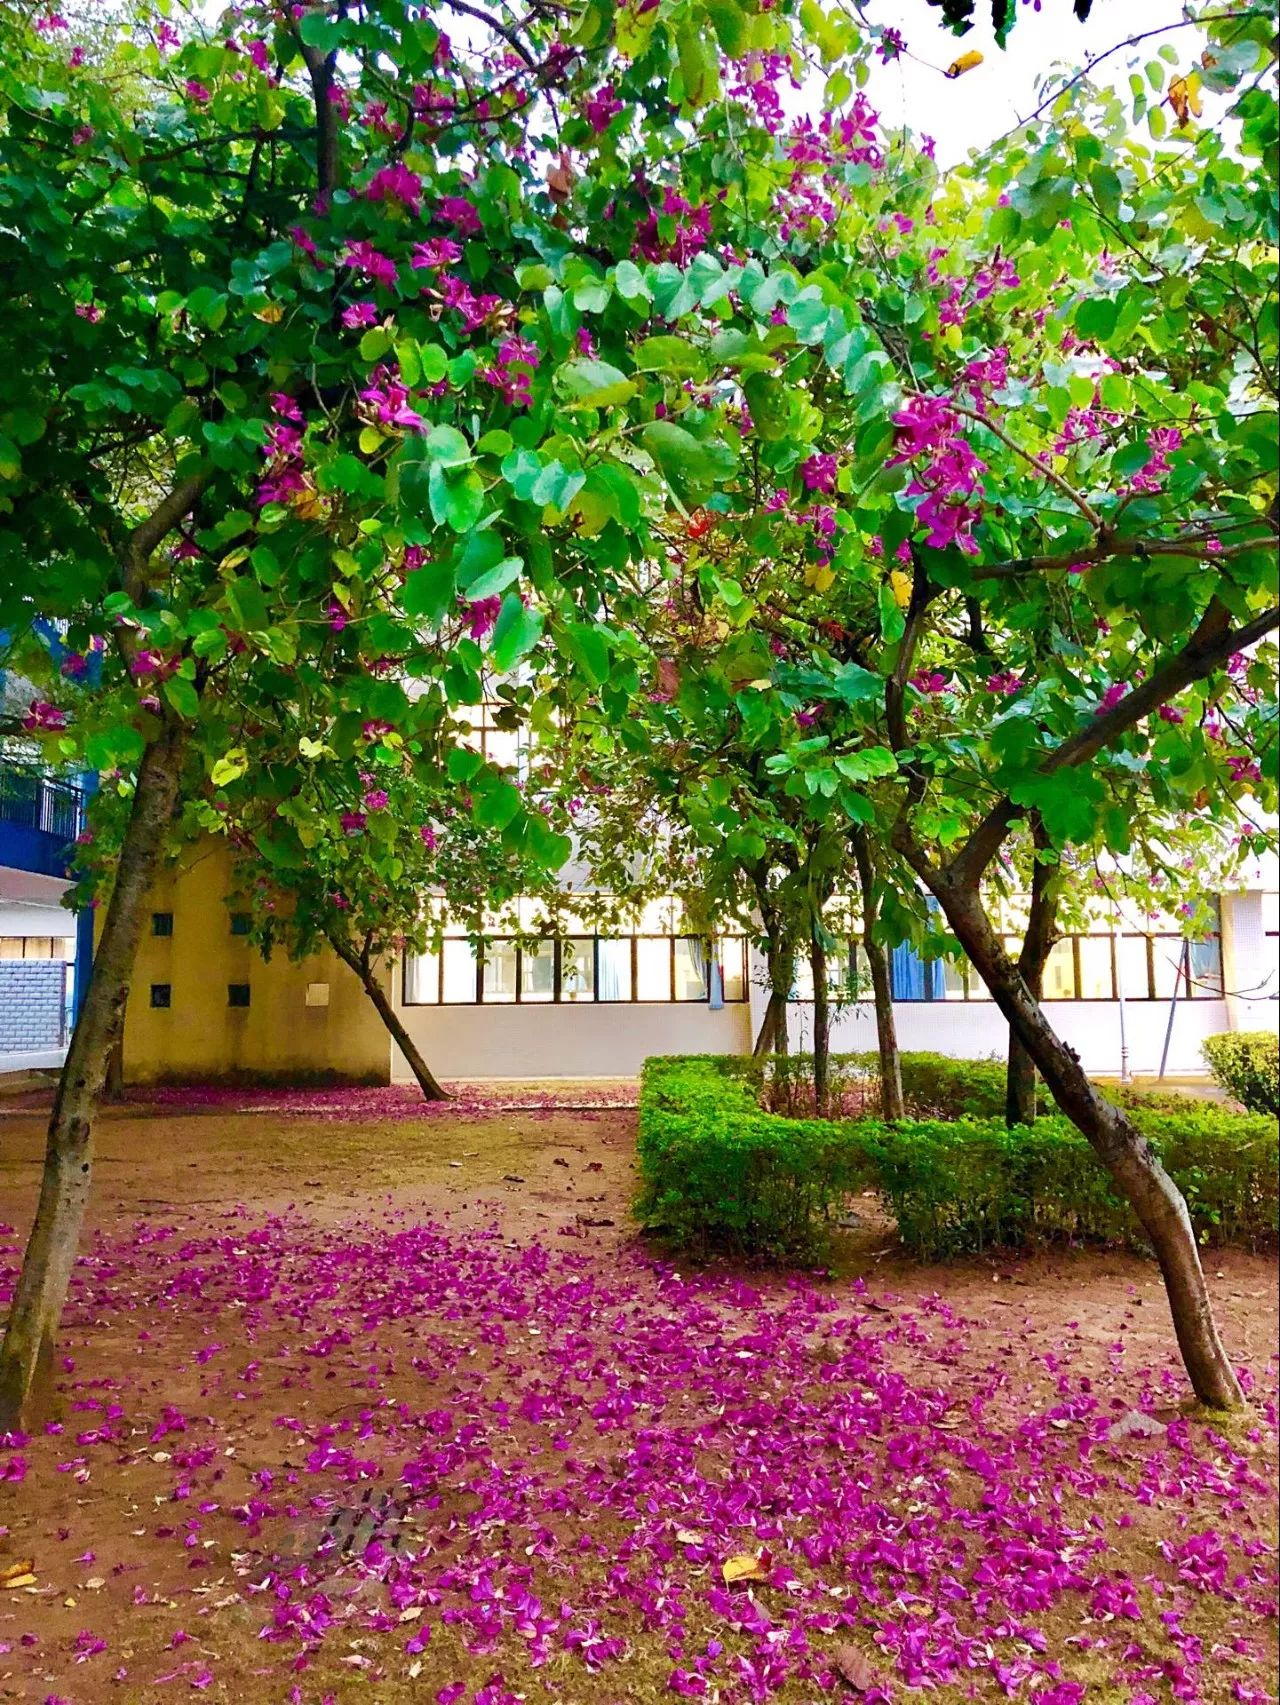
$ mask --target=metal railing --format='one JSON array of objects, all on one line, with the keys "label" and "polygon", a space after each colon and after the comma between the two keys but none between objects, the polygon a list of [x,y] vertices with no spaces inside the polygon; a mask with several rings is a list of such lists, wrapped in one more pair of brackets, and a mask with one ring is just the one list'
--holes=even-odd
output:
[{"label": "metal railing", "polygon": [[0,820],[46,833],[65,843],[74,840],[82,828],[84,813],[84,791],[73,783],[43,775],[39,772],[7,764],[0,764]]}]

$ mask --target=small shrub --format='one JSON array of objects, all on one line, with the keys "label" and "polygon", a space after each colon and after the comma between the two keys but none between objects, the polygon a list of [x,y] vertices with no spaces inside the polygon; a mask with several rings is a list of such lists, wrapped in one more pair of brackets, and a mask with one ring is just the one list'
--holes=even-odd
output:
[{"label": "small shrub", "polygon": [[642,1079],[639,1132],[642,1187],[635,1211],[640,1219],[681,1245],[703,1253],[715,1248],[764,1258],[811,1258],[821,1251],[830,1217],[851,1193],[871,1186],[865,1157],[843,1127],[824,1120],[787,1118],[759,1111],[759,1074],[735,1069],[733,1059],[661,1057],[646,1061]]},{"label": "small shrub", "polygon": [[[1141,1242],[1140,1228],[1085,1138],[1062,1116],[1041,1117],[1030,1127],[1005,1128],[1002,1117],[915,1118],[890,1127],[874,1116],[841,1121],[794,1117],[762,1111],[757,1098],[765,1086],[759,1062],[696,1056],[649,1060],[642,1079],[639,1145],[642,1186],[635,1210],[642,1221],[700,1253],[716,1248],[767,1259],[810,1258],[820,1252],[839,1207],[855,1192],[874,1187],[894,1219],[903,1243],[923,1260],[1048,1241]],[[1264,1245],[1276,1235],[1280,1132],[1274,1120],[1191,1101],[1173,1112],[1136,1107],[1130,1113],[1182,1190],[1201,1242]],[[785,1072],[782,1080],[799,1094],[797,1074]]]},{"label": "small shrub", "polygon": [[1242,1032],[1221,1034],[1205,1038],[1201,1049],[1217,1082],[1237,1101],[1252,1112],[1280,1117],[1280,1038],[1273,1032]]}]

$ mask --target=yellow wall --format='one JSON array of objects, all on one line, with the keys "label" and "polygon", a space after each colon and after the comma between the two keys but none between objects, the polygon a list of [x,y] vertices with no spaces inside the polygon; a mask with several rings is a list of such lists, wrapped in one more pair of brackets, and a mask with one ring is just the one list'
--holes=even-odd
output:
[{"label": "yellow wall", "polygon": [[[146,917],[127,1010],[124,1055],[125,1080],[210,1079],[242,1073],[296,1078],[313,1073],[384,1084],[390,1080],[390,1038],[352,971],[328,952],[295,964],[279,953],[266,963],[246,938],[233,936],[227,898],[233,891],[229,848],[212,839],[190,849],[158,879]],[[160,938],[151,934],[151,911],[173,912],[173,936]],[[228,1005],[228,983],[249,983],[251,1006],[237,1009]],[[152,983],[171,985],[171,1007],[157,1010],[149,1006]],[[306,1006],[306,989],[313,983],[328,983],[329,1006]]]}]

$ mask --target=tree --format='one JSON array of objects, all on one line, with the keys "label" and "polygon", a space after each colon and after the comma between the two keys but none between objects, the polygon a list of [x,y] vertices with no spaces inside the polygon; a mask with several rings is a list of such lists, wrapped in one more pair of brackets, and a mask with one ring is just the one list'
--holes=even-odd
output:
[{"label": "tree", "polygon": [[[1176,146],[1156,152],[1133,139],[1119,99],[1075,85],[1057,100],[1051,136],[1032,129],[945,185],[910,151],[841,180],[816,150],[805,211],[781,225],[790,246],[767,273],[708,267],[707,304],[736,296],[683,356],[713,409],[741,421],[750,448],[708,501],[727,550],[698,573],[705,615],[733,633],[702,662],[743,741],[756,744],[781,797],[823,798],[853,826],[864,824],[932,897],[1059,1104],[1076,1122],[1127,1194],[1162,1264],[1183,1356],[1197,1395],[1210,1406],[1239,1403],[1239,1387],[1216,1333],[1185,1205],[1130,1121],[1091,1085],[997,937],[983,885],[1010,837],[1029,835],[1046,870],[1072,852],[1128,854],[1135,788],[1161,816],[1275,802],[1271,635],[1276,627],[1274,139],[1268,25],[1257,10],[1214,29],[1212,78],[1241,122],[1243,160],[1188,121]],[[799,687],[814,726],[799,731],[779,710]],[[760,662],[767,636],[780,631],[789,655]],[[655,595],[635,593],[635,626],[643,632]]]},{"label": "tree", "polygon": [[[495,671],[509,675],[551,627],[588,681],[611,662],[598,630],[601,585],[647,555],[650,511],[662,493],[710,485],[733,453],[667,370],[664,352],[700,304],[684,283],[710,205],[769,242],[759,217],[789,167],[771,156],[770,115],[721,85],[720,55],[743,90],[759,55],[834,68],[856,41],[854,27],[730,3],[623,11],[589,0],[566,37],[551,7],[522,18],[443,0],[407,14],[355,4],[243,13],[233,37],[202,25],[142,24],[110,61],[70,39],[56,18],[33,26],[10,13],[0,92],[0,243],[9,295],[0,383],[0,472],[7,520],[0,546],[0,619],[19,667],[46,689],[34,716],[53,760],[116,773],[131,796],[93,980],[50,1125],[45,1183],[0,1359],[0,1426],[32,1420],[46,1398],[52,1345],[88,1187],[93,1117],[121,1016],[148,884],[189,778],[211,773],[303,686],[340,680],[366,716],[397,723],[415,678],[448,702],[476,702],[476,664],[443,631],[458,596],[492,614],[480,632]],[[35,618],[61,622],[76,657],[102,645],[101,681],[58,681]],[[298,829],[280,814],[255,839],[262,856],[286,869],[302,854]],[[679,196],[666,165],[675,157],[700,185],[698,206]],[[651,360],[631,374],[615,362],[648,333]],[[456,49],[443,26],[465,20],[478,42]]]}]

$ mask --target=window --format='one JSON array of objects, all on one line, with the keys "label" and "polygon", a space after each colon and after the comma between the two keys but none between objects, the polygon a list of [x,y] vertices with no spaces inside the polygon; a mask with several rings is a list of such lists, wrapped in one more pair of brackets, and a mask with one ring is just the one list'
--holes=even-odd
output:
[{"label": "window", "polygon": [[171,985],[167,983],[152,983],[150,987],[150,1006],[154,1009],[169,1009],[171,1005]]},{"label": "window", "polygon": [[[1173,931],[1114,933],[1100,926],[1097,933],[1066,936],[1054,945],[1044,967],[1044,1001],[1114,1001],[1122,994],[1126,1001],[1169,1001],[1176,993],[1179,1000],[1221,998],[1223,988],[1220,935],[1216,932],[1201,941],[1190,941]],[[991,999],[978,973],[965,961],[940,960],[924,966],[911,948],[899,947],[891,955],[893,997],[896,1002],[947,1000],[985,1001]],[[1022,947],[1022,937],[1008,934],[1002,938],[1006,953],[1015,960]]]},{"label": "window", "polygon": [[167,938],[172,937],[174,920],[172,911],[158,911],[151,914],[151,933],[154,938]]},{"label": "window", "polygon": [[232,1008],[248,1008],[250,1004],[250,985],[246,983],[228,983],[228,1006]]},{"label": "window", "polygon": [[[728,935],[713,943],[701,935],[678,931],[678,904],[669,900],[647,904],[632,921],[636,934],[601,935],[582,928],[586,918],[560,912],[559,923],[574,933],[527,935],[445,933],[434,951],[406,955],[403,970],[403,1000],[406,1005],[468,1004],[519,1005],[639,1002],[740,1003],[748,999],[747,942],[742,935]],[[485,920],[499,928],[548,929],[552,920],[522,901],[510,917]],[[719,980],[713,976],[713,964],[720,968]]]},{"label": "window", "polygon": [[230,913],[230,934],[235,937],[246,937],[251,934],[252,918],[251,913],[240,911]]},{"label": "window", "polygon": [[0,960],[75,960],[75,937],[6,936],[0,938]]}]

